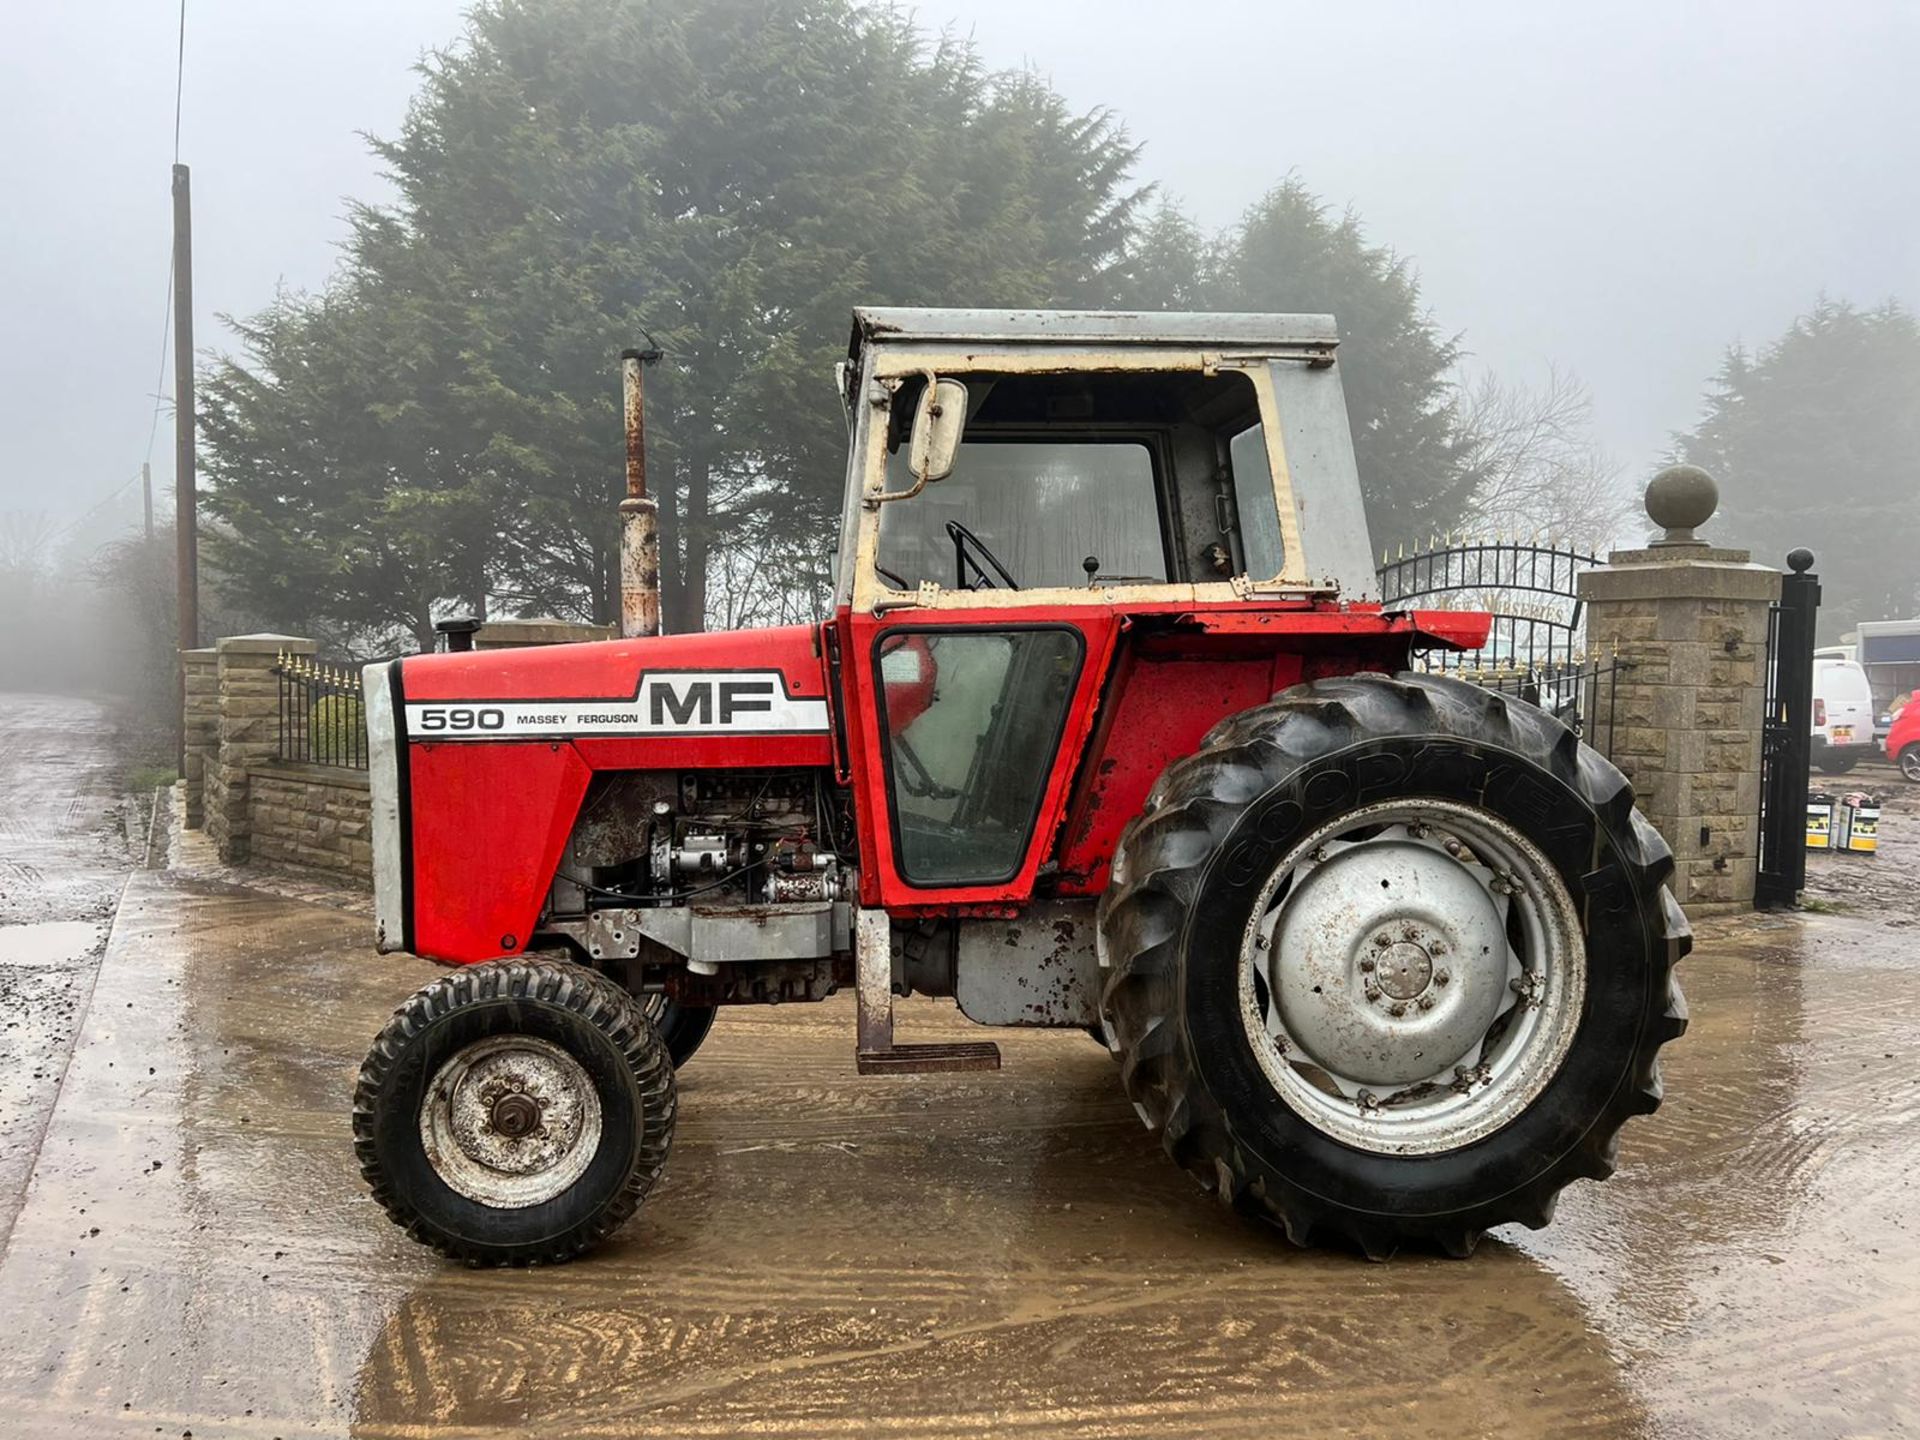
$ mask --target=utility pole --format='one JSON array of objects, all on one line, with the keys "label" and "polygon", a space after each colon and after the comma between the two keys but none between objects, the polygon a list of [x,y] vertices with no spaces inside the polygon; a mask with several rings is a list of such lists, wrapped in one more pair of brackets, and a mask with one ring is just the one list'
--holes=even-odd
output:
[{"label": "utility pole", "polygon": [[[179,651],[197,648],[199,630],[197,584],[197,478],[196,474],[190,175],[188,166],[176,162],[171,169],[174,229],[173,286],[175,300],[174,329],[174,366],[176,411],[175,462],[176,582]],[[185,660],[176,659],[178,713],[180,717],[179,768],[184,774],[185,746]]]},{"label": "utility pole", "polygon": [[150,463],[143,461],[141,473],[144,517],[144,538],[150,545],[154,537],[152,489]]}]

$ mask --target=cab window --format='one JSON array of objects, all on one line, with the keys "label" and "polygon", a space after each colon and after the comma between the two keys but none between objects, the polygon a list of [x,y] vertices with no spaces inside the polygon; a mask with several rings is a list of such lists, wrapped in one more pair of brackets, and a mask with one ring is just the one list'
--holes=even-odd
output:
[{"label": "cab window", "polygon": [[[930,580],[946,588],[1027,588],[1217,581],[1244,573],[1267,579],[1283,569],[1280,523],[1255,390],[1244,374],[1017,374],[955,373],[968,389],[968,418],[953,472],[909,500],[888,504],[881,511],[877,567],[882,581],[906,590]],[[888,489],[908,489],[907,434],[923,380],[905,380],[893,401],[887,440]]]}]

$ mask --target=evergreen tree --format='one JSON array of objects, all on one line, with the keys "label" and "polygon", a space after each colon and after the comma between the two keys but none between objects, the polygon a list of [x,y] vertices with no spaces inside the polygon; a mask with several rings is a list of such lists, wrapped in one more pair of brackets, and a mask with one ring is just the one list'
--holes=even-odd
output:
[{"label": "evergreen tree", "polygon": [[1776,341],[1754,353],[1737,346],[1729,351],[1706,397],[1704,417],[1694,430],[1676,437],[1678,454],[1716,475],[1722,496],[1718,528],[1764,563],[1781,566],[1788,551],[1802,545],[1814,551],[1823,591],[1819,632],[1830,640],[1864,620],[1907,618],[1920,611],[1920,418],[1920,323],[1893,301],[1868,311],[1824,298]]},{"label": "evergreen tree", "polygon": [[1110,293],[1140,195],[1127,181],[1135,150],[1107,114],[1078,115],[1034,76],[988,76],[967,45],[927,41],[901,13],[821,0],[483,0],[461,43],[424,66],[424,87],[397,139],[377,146],[400,190],[393,205],[358,209],[344,274],[325,296],[283,302],[240,330],[250,354],[218,365],[207,388],[209,479],[229,565],[259,577],[257,599],[419,626],[433,603],[491,589],[515,608],[609,620],[617,611],[614,508],[622,470],[614,355],[651,332],[667,356],[648,376],[650,475],[663,503],[665,600],[673,629],[700,625],[714,548],[754,528],[808,537],[816,571],[830,551],[846,440],[828,379],[855,303],[1038,305],[1086,303]]},{"label": "evergreen tree", "polygon": [[1439,332],[1421,305],[1417,278],[1407,261],[1387,248],[1369,245],[1359,221],[1351,211],[1335,219],[1302,182],[1292,177],[1263,197],[1224,240],[1200,290],[1209,309],[1334,314],[1340,330],[1340,365],[1370,529],[1377,544],[1427,537],[1459,522],[1480,476],[1473,459],[1474,439],[1463,431],[1456,411],[1453,372],[1459,353],[1456,340]]}]

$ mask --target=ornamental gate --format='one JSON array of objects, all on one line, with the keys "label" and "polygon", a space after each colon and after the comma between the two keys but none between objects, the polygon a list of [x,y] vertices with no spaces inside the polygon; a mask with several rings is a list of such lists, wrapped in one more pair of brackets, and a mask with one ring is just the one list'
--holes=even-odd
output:
[{"label": "ornamental gate", "polygon": [[1809,572],[1815,557],[1803,547],[1788,554],[1790,573],[1782,578],[1781,598],[1770,607],[1765,678],[1765,706],[1761,745],[1760,816],[1754,905],[1759,909],[1794,905],[1806,879],[1806,835],[1812,726],[1813,656],[1820,589],[1817,576]]},{"label": "ornamental gate", "polygon": [[1583,737],[1610,745],[1617,679],[1631,664],[1617,654],[1590,654],[1585,643],[1584,608],[1577,589],[1578,576],[1607,562],[1570,544],[1450,538],[1446,543],[1382,558],[1378,573],[1383,601],[1389,609],[1461,609],[1487,611],[1495,618],[1486,644],[1478,652],[1432,651],[1415,656],[1414,668],[1452,675],[1542,706]]}]

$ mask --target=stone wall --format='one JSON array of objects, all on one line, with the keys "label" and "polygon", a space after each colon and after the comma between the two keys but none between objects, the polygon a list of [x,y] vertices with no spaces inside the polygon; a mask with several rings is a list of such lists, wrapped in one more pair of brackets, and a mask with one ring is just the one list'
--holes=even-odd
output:
[{"label": "stone wall", "polygon": [[243,864],[249,857],[249,781],[252,768],[275,758],[279,747],[279,679],[274,670],[281,654],[312,655],[316,647],[310,639],[280,635],[258,634],[220,638],[215,645],[219,706],[217,751],[204,773],[204,824],[223,861]]},{"label": "stone wall", "polygon": [[371,884],[371,853],[368,778],[364,772],[339,767],[292,764],[275,761],[251,767],[248,776],[249,856],[254,860],[320,870],[363,885]]}]

